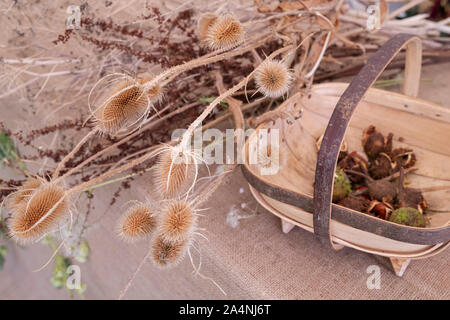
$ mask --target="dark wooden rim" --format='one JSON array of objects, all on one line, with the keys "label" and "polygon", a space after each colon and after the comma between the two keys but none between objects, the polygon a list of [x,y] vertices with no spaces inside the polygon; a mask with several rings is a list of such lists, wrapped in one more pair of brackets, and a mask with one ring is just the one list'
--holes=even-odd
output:
[{"label": "dark wooden rim", "polygon": [[[278,201],[295,206],[313,214],[314,233],[321,239],[328,239],[330,244],[334,247],[331,240],[330,227],[330,218],[355,228],[395,240],[409,243],[427,245],[434,245],[445,242],[450,241],[450,226],[438,228],[416,228],[396,224],[361,213],[332,203],[332,194],[335,170],[338,156],[344,136],[354,110],[367,91],[398,52],[407,45],[409,50],[412,45],[420,45],[420,39],[414,36],[406,34],[398,34],[392,38],[376,52],[349,85],[340,98],[336,105],[325,132],[318,155],[315,174],[314,197],[312,197],[289,190],[281,188],[266,181],[253,174],[245,165],[241,166],[244,175],[248,182],[258,191]],[[405,77],[405,87],[414,88],[414,77]],[[420,57],[415,57],[418,61],[420,65]],[[407,59],[413,57],[407,54]],[[407,69],[410,64],[406,63]],[[405,70],[405,73],[412,70]]]},{"label": "dark wooden rim", "polygon": [[[352,227],[358,229],[391,239],[408,243],[426,245],[434,245],[446,242],[450,240],[450,226],[438,228],[417,228],[399,225],[340,206],[333,203],[331,207],[333,220],[343,223]],[[265,181],[256,175],[245,165],[240,165],[244,176],[250,185],[259,192],[273,199],[302,209],[312,214],[314,209],[314,205],[312,197],[282,188],[269,182]]]}]

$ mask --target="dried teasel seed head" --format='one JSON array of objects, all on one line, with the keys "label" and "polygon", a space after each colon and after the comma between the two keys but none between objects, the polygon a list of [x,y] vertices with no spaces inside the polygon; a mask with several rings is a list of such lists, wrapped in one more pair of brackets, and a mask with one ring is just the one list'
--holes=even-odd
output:
[{"label": "dried teasel seed head", "polygon": [[189,238],[195,229],[197,224],[197,216],[193,208],[186,201],[180,200],[176,200],[174,201],[170,201],[165,209],[160,214],[158,225],[158,232],[167,242],[178,242]]},{"label": "dried teasel seed head", "polygon": [[178,264],[184,257],[191,242],[187,239],[173,242],[169,242],[161,235],[157,235],[152,242],[152,257],[153,263],[157,266],[161,268],[167,268],[172,267]]},{"label": "dried teasel seed head", "polygon": [[197,30],[199,38],[202,42],[206,40],[211,27],[215,22],[218,18],[216,14],[212,13],[206,13],[202,15],[199,18],[197,26]]},{"label": "dried teasel seed head", "polygon": [[206,34],[205,40],[207,44],[210,48],[214,50],[221,49],[227,50],[237,46],[243,41],[244,35],[244,29],[242,25],[236,18],[229,14],[217,18],[208,29],[207,36]]},{"label": "dried teasel seed head", "polygon": [[[111,134],[115,134],[121,130],[136,126],[137,126],[140,121],[144,119],[150,110],[152,104],[149,92],[144,90],[144,86],[140,82],[140,80],[136,81],[131,79],[121,81],[121,82],[113,91],[109,97],[94,113],[95,120],[97,121],[99,130],[104,133]],[[149,90],[155,89],[157,91],[156,87]],[[157,93],[152,94],[157,95]]]},{"label": "dried teasel seed head", "polygon": [[195,171],[195,164],[192,157],[181,150],[177,148],[170,148],[160,154],[155,174],[155,178],[158,192],[162,195],[163,198],[170,198],[187,191],[188,188],[194,183]]},{"label": "dried teasel seed head", "polygon": [[277,98],[281,96],[286,93],[289,89],[290,85],[292,81],[292,76],[286,65],[283,62],[275,60],[265,62],[258,67],[255,73],[255,81],[258,88],[261,93],[268,97],[273,98]]},{"label": "dried teasel seed head", "polygon": [[127,242],[135,242],[149,236],[156,227],[156,219],[151,208],[149,206],[142,203],[138,203],[129,208],[120,219],[118,225],[119,236]]},{"label": "dried teasel seed head", "polygon": [[40,187],[43,183],[40,179],[34,178],[29,178],[22,186],[17,189],[17,191],[12,194],[8,204],[7,206],[10,210],[11,209],[17,208],[20,204],[27,201],[29,195],[33,193],[34,190]]},{"label": "dried teasel seed head", "polygon": [[12,211],[11,220],[9,224],[10,234],[19,242],[26,242],[38,238],[54,229],[65,215],[68,210],[68,201],[65,196],[65,190],[61,187],[51,183],[45,183],[36,189],[28,196],[16,207]]}]

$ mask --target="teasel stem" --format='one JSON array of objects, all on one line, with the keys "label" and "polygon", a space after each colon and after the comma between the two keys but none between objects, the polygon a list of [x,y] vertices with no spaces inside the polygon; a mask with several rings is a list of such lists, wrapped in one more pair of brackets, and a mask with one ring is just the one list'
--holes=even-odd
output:
[{"label": "teasel stem", "polygon": [[68,154],[61,160],[53,174],[52,179],[54,179],[58,177],[60,173],[60,172],[64,167],[64,166],[70,158],[74,156],[85,143],[94,135],[99,131],[95,129],[91,131],[80,140],[78,144],[74,147],[70,153]]},{"label": "teasel stem", "polygon": [[[257,68],[246,77],[237,84],[222,94],[217,97],[202,113],[196,120],[194,120],[183,135],[181,142],[182,146],[187,146],[189,142],[190,138],[194,132],[194,131],[205,119],[218,104],[224,99],[233,94],[245,85],[251,78],[257,69]],[[294,47],[290,45],[285,47],[284,47],[275,51],[266,58],[262,63],[269,61],[276,56]]]},{"label": "teasel stem", "polygon": [[[208,58],[204,56],[190,61],[173,67],[161,73],[157,76],[148,82],[143,85],[150,88],[157,84],[162,80],[168,77],[172,77],[188,70],[201,66],[213,63],[245,53],[263,44],[273,37],[273,35],[268,35],[260,40],[243,48],[224,52],[210,57],[207,54]],[[219,50],[215,52],[220,52],[223,50]]]},{"label": "teasel stem", "polygon": [[71,194],[82,191],[89,188],[91,186],[101,182],[103,180],[120,173],[142,163],[147,160],[155,156],[162,151],[158,149],[151,152],[147,153],[140,157],[130,161],[130,162],[117,168],[108,171],[102,174],[97,177],[86,182],[78,185],[68,190],[66,194]]},{"label": "teasel stem", "polygon": [[152,252],[152,249],[150,248],[144,257],[141,261],[139,265],[136,269],[135,271],[130,278],[126,285],[121,291],[117,299],[118,300],[122,300],[122,299],[128,290],[135,278],[142,268],[148,259]]},{"label": "teasel stem", "polygon": [[242,24],[242,26],[246,27],[252,25],[260,23],[268,22],[268,21],[290,15],[296,15],[300,16],[305,14],[305,11],[300,11],[297,10],[293,11],[289,11],[281,13],[276,14],[268,17],[257,20],[251,20]]},{"label": "teasel stem", "polygon": [[199,104],[199,102],[194,102],[192,103],[177,109],[162,117],[144,125],[141,129],[136,131],[104,149],[96,153],[76,166],[77,167],[72,168],[67,172],[57,179],[58,180],[65,178],[71,175],[82,168],[89,163],[107,152],[137,136],[146,130],[147,130],[167,119],[184,111]]}]

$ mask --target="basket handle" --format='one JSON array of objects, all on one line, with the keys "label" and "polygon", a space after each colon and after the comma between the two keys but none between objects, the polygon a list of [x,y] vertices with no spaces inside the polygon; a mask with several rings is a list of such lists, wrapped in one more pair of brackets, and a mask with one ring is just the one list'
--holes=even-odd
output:
[{"label": "basket handle", "polygon": [[397,34],[388,41],[370,58],[366,64],[354,78],[342,95],[336,105],[327,126],[318,155],[315,174],[314,195],[314,232],[320,239],[328,239],[332,247],[337,250],[331,239],[330,227],[332,194],[335,170],[339,153],[344,136],[352,115],[354,111],[366,92],[370,88],[387,66],[400,51],[406,47],[404,84],[403,91],[405,95],[417,97],[419,88],[422,56],[422,45],[419,37],[407,34]]}]

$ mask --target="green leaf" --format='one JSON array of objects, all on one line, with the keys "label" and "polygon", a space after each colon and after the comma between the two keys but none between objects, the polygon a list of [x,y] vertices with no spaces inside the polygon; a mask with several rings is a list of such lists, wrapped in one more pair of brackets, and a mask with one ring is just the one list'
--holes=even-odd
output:
[{"label": "green leaf", "polygon": [[[213,97],[200,97],[199,100],[200,102],[211,103],[218,97],[214,96],[211,96]],[[226,101],[224,100],[223,99],[220,103],[220,104],[222,107],[226,107],[228,106]]]},{"label": "green leaf", "polygon": [[14,144],[12,140],[5,132],[1,131],[0,132],[0,159],[4,160],[5,158],[14,161],[15,157],[13,153],[14,149]]},{"label": "green leaf", "polygon": [[1,131],[0,132],[0,162],[2,162],[9,166],[15,163],[19,166],[20,169],[25,170],[25,165],[21,162],[17,152],[15,148],[14,142],[12,140],[5,132]]},{"label": "green leaf", "polygon": [[78,249],[78,254],[75,258],[78,262],[83,263],[87,261],[89,254],[89,247],[86,241],[87,240],[82,240]]},{"label": "green leaf", "polygon": [[3,220],[3,218],[0,212],[0,237],[5,237],[3,238],[8,239],[7,234],[8,234],[8,230],[6,224]]},{"label": "green leaf", "polygon": [[0,247],[0,270],[2,270],[4,266],[5,258],[6,255],[8,251],[8,248],[6,246],[2,245]]}]

